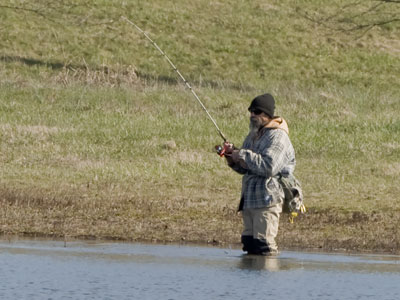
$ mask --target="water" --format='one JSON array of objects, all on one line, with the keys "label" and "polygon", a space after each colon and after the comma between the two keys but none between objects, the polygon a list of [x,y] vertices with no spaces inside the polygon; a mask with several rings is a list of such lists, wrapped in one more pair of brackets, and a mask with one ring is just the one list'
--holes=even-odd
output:
[{"label": "water", "polygon": [[400,299],[400,256],[391,256],[363,255],[365,256],[293,252],[285,251],[277,258],[271,258],[243,255],[242,251],[235,249],[224,249],[212,247],[143,244],[70,242],[65,247],[64,242],[50,241],[0,241],[0,299],[180,299],[308,299],[368,299],[391,300]]}]

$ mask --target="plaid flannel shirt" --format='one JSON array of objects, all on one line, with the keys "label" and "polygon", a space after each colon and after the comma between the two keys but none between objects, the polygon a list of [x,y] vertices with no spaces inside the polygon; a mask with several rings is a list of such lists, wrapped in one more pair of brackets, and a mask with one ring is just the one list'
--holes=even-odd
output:
[{"label": "plaid flannel shirt", "polygon": [[242,179],[242,183],[241,204],[239,210],[251,208],[260,208],[269,206],[276,203],[283,202],[284,194],[283,190],[278,181],[279,175],[293,174],[296,162],[295,159],[295,153],[287,132],[281,129],[262,128],[258,138],[254,140],[249,136],[246,137],[242,147],[239,151],[239,163],[228,165],[234,170],[239,173],[244,175]]}]

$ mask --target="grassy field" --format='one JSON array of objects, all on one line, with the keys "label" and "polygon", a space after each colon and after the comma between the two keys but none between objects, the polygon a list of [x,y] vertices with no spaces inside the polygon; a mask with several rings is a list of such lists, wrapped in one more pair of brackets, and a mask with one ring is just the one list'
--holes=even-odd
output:
[{"label": "grassy field", "polygon": [[144,37],[120,17],[125,15],[145,30],[168,55],[191,84],[230,141],[240,146],[248,130],[248,104],[257,94],[271,92],[277,100],[276,113],[287,119],[297,158],[296,174],[303,185],[308,212],[291,225],[283,214],[278,241],[282,248],[306,248],[331,250],[400,252],[400,137],[400,22],[395,22],[362,31],[335,30],[352,26],[350,19],[364,23],[376,17],[400,14],[400,4],[388,3],[379,7],[376,16],[363,12],[369,4],[349,6],[347,1],[190,1],[65,1],[55,4],[51,1],[14,1],[0,0],[0,233],[79,238],[105,238],[131,240],[204,242],[235,245],[240,241],[241,219],[236,211],[240,192],[240,180],[213,151],[214,145],[221,143],[221,139],[197,102],[165,60]]}]

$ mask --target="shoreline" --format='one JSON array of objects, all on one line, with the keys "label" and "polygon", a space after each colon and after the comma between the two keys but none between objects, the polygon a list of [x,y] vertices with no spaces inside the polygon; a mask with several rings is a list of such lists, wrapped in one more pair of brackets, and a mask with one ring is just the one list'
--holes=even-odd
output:
[{"label": "shoreline", "polygon": [[[29,241],[36,242],[49,242],[47,241],[63,242],[65,248],[70,243],[82,242],[83,243],[117,243],[157,245],[173,245],[199,247],[214,247],[224,249],[232,249],[241,250],[242,246],[240,242],[203,241],[197,240],[179,240],[135,239],[119,237],[108,237],[84,235],[78,236],[63,236],[55,234],[37,233],[8,233],[0,232],[0,241],[7,242]],[[392,256],[400,256],[400,251],[394,251],[390,249],[382,249],[378,250],[368,249],[357,249],[335,248],[308,247],[290,246],[280,246],[280,251],[300,252],[309,253],[318,253],[348,255],[369,255]]]}]

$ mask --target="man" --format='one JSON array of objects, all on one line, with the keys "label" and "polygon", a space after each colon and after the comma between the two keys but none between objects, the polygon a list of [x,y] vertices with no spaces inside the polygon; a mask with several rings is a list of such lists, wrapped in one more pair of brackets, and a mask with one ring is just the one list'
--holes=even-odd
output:
[{"label": "man", "polygon": [[243,246],[243,250],[249,254],[270,255],[278,255],[278,249],[275,239],[278,233],[279,219],[282,209],[284,197],[284,192],[278,181],[279,176],[286,176],[293,174],[295,166],[295,153],[289,137],[287,124],[282,118],[274,116],[275,100],[270,94],[264,94],[253,99],[248,109],[250,113],[250,131],[244,141],[241,149],[237,149],[231,144],[226,144],[226,151],[225,156],[230,167],[238,173],[243,174],[241,198],[239,209],[242,213],[244,228],[241,239]]}]

